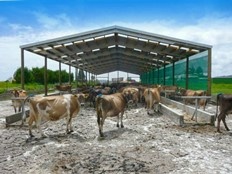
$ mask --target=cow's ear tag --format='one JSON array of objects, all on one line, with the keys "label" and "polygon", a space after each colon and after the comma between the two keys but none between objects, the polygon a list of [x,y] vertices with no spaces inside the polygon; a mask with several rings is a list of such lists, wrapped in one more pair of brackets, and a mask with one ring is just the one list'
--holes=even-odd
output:
[{"label": "cow's ear tag", "polygon": [[102,97],[102,94],[98,94],[98,97]]}]

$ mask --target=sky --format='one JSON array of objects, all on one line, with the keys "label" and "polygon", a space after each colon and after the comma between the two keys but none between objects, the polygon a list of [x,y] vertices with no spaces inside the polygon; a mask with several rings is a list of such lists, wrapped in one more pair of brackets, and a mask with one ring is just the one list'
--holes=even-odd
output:
[{"label": "sky", "polygon": [[[232,0],[14,0],[0,0],[0,81],[4,81],[13,76],[15,70],[21,66],[20,44],[22,45],[68,35],[116,25],[120,26],[149,32],[200,43],[212,45],[212,77],[227,75],[232,75],[231,67],[232,63]],[[44,66],[44,58],[25,51],[25,66],[29,68]],[[56,70],[60,69],[58,63],[53,61],[48,61],[48,69]],[[67,65],[62,65],[62,69],[68,70]],[[121,71],[119,76],[125,76]],[[116,76],[112,73],[109,78]]]}]

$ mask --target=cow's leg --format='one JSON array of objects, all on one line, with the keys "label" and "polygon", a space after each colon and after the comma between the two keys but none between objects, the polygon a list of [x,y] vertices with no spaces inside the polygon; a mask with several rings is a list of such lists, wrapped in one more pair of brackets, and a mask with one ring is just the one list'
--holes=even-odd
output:
[{"label": "cow's leg", "polygon": [[47,135],[42,131],[41,126],[41,116],[39,116],[39,118],[34,122],[36,122],[36,126],[39,131],[41,135],[41,137],[47,137]]},{"label": "cow's leg", "polygon": [[70,132],[75,132],[73,131],[72,122],[72,116],[70,119]]},{"label": "cow's leg", "polygon": [[123,121],[123,117],[124,111],[122,111],[121,114],[121,128],[124,128]]},{"label": "cow's leg", "polygon": [[31,117],[30,117],[28,122],[29,128],[29,133],[30,137],[34,137],[34,135],[32,133],[32,126],[34,119]]},{"label": "cow's leg", "polygon": [[222,111],[218,116],[218,121],[217,128],[217,132],[221,133],[220,128],[220,123],[223,115]]},{"label": "cow's leg", "polygon": [[227,125],[225,120],[226,116],[226,113],[223,118],[222,116],[222,120],[227,131],[231,131],[230,130]]},{"label": "cow's leg", "polygon": [[98,127],[100,127],[100,122],[101,120],[99,115],[97,115],[97,119]]},{"label": "cow's leg", "polygon": [[160,112],[160,107],[159,102],[155,102],[153,106],[154,106],[154,112],[158,114],[159,115],[163,114]]},{"label": "cow's leg", "polygon": [[158,106],[156,101],[154,101],[153,108],[153,109],[157,114],[158,112]]},{"label": "cow's leg", "polygon": [[117,116],[117,127],[119,127],[119,113]]},{"label": "cow's leg", "polygon": [[71,134],[69,133],[73,132],[72,123],[72,117],[67,117],[67,125],[66,130],[67,134]]},{"label": "cow's leg", "polygon": [[[99,131],[99,132],[100,137],[103,137],[104,136],[102,132],[102,111],[101,110],[97,110],[97,120]],[[103,122],[104,122],[104,121],[103,120]]]},{"label": "cow's leg", "polygon": [[17,110],[15,106],[14,107],[15,114],[17,111]]},{"label": "cow's leg", "polygon": [[103,137],[103,134],[101,128],[101,119],[98,115],[97,120],[98,124],[99,132],[100,137]]},{"label": "cow's leg", "polygon": [[100,123],[99,134],[100,132],[100,137],[104,137],[103,132],[103,126],[105,119],[105,117],[102,117]]},{"label": "cow's leg", "polygon": [[149,111],[150,106],[150,102],[147,101],[146,104],[147,114],[150,114]]}]

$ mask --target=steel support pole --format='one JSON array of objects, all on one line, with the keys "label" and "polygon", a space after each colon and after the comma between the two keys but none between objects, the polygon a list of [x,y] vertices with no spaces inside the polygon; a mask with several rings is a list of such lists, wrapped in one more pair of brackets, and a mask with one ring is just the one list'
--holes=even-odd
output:
[{"label": "steel support pole", "polygon": [[185,88],[188,89],[189,89],[189,57],[187,57],[186,60],[186,77]]},{"label": "steel support pole", "polygon": [[45,96],[47,96],[48,92],[47,81],[47,58],[45,55],[44,64],[44,82],[45,90],[44,88],[45,92]]},{"label": "steel support pole", "polygon": [[24,49],[21,49],[21,88],[24,89],[25,80],[24,77],[25,79],[24,72]]},{"label": "steel support pole", "polygon": [[61,62],[59,62],[59,83],[61,86]]},{"label": "steel support pole", "polygon": [[211,77],[212,73],[211,75],[212,69],[211,65],[212,61],[212,51],[211,47],[208,51],[208,83],[207,81],[208,85],[207,84],[208,88],[208,95],[211,95],[211,89],[212,79]]},{"label": "steel support pole", "polygon": [[71,65],[69,65],[69,84],[71,84]]}]

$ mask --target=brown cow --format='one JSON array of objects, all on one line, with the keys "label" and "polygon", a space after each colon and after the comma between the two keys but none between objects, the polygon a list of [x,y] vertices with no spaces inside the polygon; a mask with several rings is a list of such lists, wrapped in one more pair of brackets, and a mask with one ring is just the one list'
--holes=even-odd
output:
[{"label": "brown cow", "polygon": [[[181,89],[181,95],[184,96],[206,96],[206,91],[202,90],[191,90]],[[200,99],[198,104],[200,105],[198,106],[203,108],[204,111],[207,104],[207,99]],[[195,103],[195,99],[184,99],[185,104],[193,104]]]},{"label": "brown cow", "polygon": [[84,106],[85,104],[86,99],[88,96],[88,94],[80,93],[76,93],[78,94],[74,94],[78,97],[78,100],[81,106]]},{"label": "brown cow", "polygon": [[55,121],[61,119],[65,117],[67,118],[67,125],[66,132],[69,133],[73,132],[72,125],[72,118],[76,116],[79,113],[80,109],[80,104],[76,95],[66,94],[65,95],[57,96],[40,97],[36,97],[29,99],[30,112],[28,124],[29,124],[29,133],[30,137],[33,137],[32,130],[32,125],[34,121],[36,125],[39,130],[42,137],[47,136],[42,132],[40,124],[42,120],[51,121]]},{"label": "brown cow", "polygon": [[143,95],[145,90],[147,87],[139,85],[141,86],[138,87],[139,91],[139,101],[140,103],[144,103],[144,95]]},{"label": "brown cow", "polygon": [[132,100],[135,105],[136,106],[137,106],[139,99],[139,89],[134,87],[125,87],[122,92],[123,94],[127,96],[131,96],[132,98]]},{"label": "brown cow", "polygon": [[129,100],[124,94],[120,93],[116,93],[114,94],[97,96],[96,101],[97,120],[97,124],[98,123],[100,137],[104,137],[103,132],[103,126],[104,122],[107,117],[112,117],[117,116],[117,127],[119,127],[119,115],[121,112],[121,128],[123,128],[123,121],[122,121],[125,108]]},{"label": "brown cow", "polygon": [[15,90],[11,91],[11,93],[13,98],[12,99],[12,105],[14,108],[15,113],[17,112],[17,108],[18,108],[18,112],[21,112],[22,106],[22,105],[24,101],[25,100],[19,98],[22,98],[27,97],[27,92],[24,90]]},{"label": "brown cow", "polygon": [[218,107],[219,105],[220,114],[218,115],[217,132],[221,132],[220,129],[220,121],[222,120],[227,131],[231,131],[230,130],[227,125],[225,120],[226,116],[227,115],[232,113],[232,95],[228,95],[218,94],[217,97],[217,102],[216,117],[217,119]]},{"label": "brown cow", "polygon": [[72,85],[55,85],[56,89],[60,91],[60,93],[61,95],[63,91],[67,91],[68,93],[72,93],[71,88],[72,90]]},{"label": "brown cow", "polygon": [[159,86],[155,88],[149,88],[145,89],[144,94],[145,102],[146,106],[145,107],[147,110],[147,114],[151,114],[149,112],[152,108],[153,110],[155,105],[155,110],[158,114],[160,112],[159,109],[160,98],[161,86]]}]

